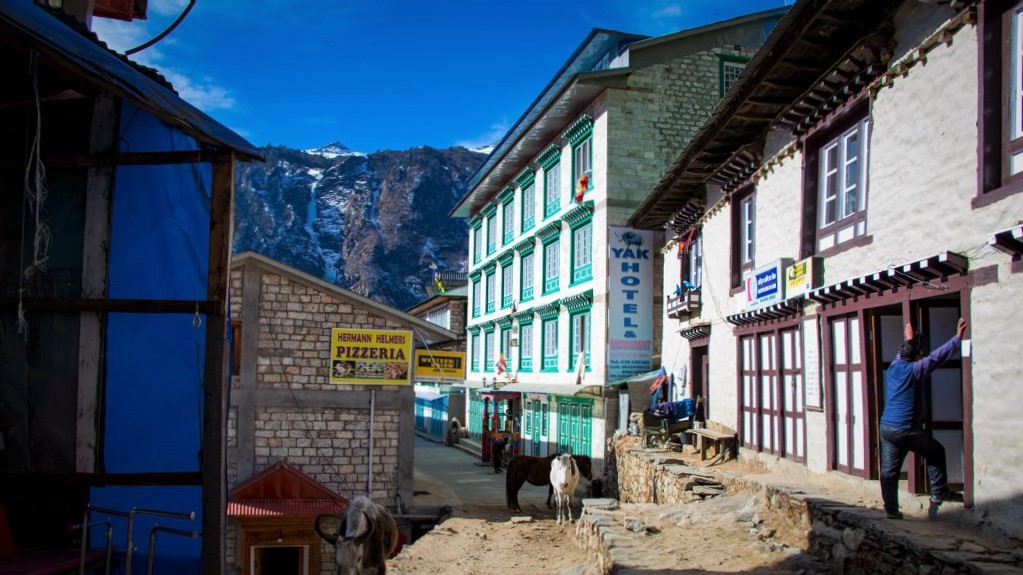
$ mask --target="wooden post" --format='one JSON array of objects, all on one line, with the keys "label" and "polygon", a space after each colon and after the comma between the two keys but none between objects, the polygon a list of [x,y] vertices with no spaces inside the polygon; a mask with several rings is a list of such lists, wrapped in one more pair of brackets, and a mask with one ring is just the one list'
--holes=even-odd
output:
[{"label": "wooden post", "polygon": [[[99,395],[104,342],[103,319],[107,314],[83,312],[80,317],[78,352],[78,390],[76,434],[76,472],[91,473],[97,471],[98,435],[97,427],[102,419],[96,415],[102,404]],[[113,199],[114,167],[88,168],[86,187],[85,226],[83,239],[82,292],[79,296],[86,298],[106,298],[107,291],[111,204]],[[90,138],[90,153],[111,152],[117,144],[118,105],[121,101],[108,93],[102,93],[95,99]]]},{"label": "wooden post", "polygon": [[230,152],[224,158],[214,162],[212,169],[208,273],[207,299],[221,302],[218,311],[207,315],[204,376],[204,404],[202,450],[202,533],[201,572],[205,574],[223,573],[226,565],[225,536],[226,513],[226,443],[228,356],[225,347],[227,336],[226,306],[229,282],[229,265],[232,234],[234,155]]}]

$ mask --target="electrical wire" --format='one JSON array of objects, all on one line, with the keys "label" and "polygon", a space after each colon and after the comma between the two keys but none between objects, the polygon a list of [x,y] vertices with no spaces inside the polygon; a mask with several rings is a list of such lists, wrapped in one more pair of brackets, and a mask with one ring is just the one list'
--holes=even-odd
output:
[{"label": "electrical wire", "polygon": [[159,42],[168,35],[182,22],[192,9],[197,1],[195,0],[189,0],[189,4],[185,8],[179,16],[168,28],[152,39],[134,48],[130,49],[125,52],[126,56],[131,55],[146,49]]}]

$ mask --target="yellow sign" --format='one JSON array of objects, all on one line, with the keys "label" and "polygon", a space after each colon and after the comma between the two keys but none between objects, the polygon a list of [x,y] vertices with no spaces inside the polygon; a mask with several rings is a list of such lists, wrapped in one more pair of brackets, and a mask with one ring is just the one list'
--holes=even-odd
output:
[{"label": "yellow sign", "polygon": [[811,257],[796,262],[788,267],[785,272],[786,280],[786,293],[787,297],[792,297],[805,294],[813,289],[815,260]]},{"label": "yellow sign", "polygon": [[410,363],[412,348],[412,333],[408,331],[373,330],[333,328],[331,339],[330,384],[360,384],[409,385]]},{"label": "yellow sign", "polygon": [[465,352],[420,350],[415,350],[415,360],[414,373],[416,381],[448,382],[461,381],[465,379]]}]

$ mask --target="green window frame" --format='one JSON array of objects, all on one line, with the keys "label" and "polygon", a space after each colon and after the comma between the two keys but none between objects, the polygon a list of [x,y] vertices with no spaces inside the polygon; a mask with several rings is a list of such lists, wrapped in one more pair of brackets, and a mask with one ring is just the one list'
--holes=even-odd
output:
[{"label": "green window frame", "polygon": [[471,371],[478,372],[480,365],[479,358],[480,360],[480,339],[479,332],[477,331],[471,333]]},{"label": "green window frame", "polygon": [[483,343],[483,351],[484,363],[483,372],[494,372],[495,352],[496,347],[494,338],[495,334],[493,329],[484,330]]},{"label": "green window frame", "polygon": [[486,280],[486,313],[489,314],[495,312],[496,308],[496,291],[497,287],[496,282],[496,269],[491,269],[485,274]]},{"label": "green window frame", "polygon": [[488,256],[493,254],[496,250],[497,244],[497,237],[496,216],[492,215],[487,218],[486,226],[487,224],[487,248],[486,252]]},{"label": "green window frame", "polygon": [[731,55],[719,54],[719,96],[723,97],[738,79],[750,59],[746,57]]},{"label": "green window frame", "polygon": [[592,316],[590,308],[570,314],[570,339],[572,352],[569,358],[569,367],[570,371],[576,369],[578,358],[580,353],[584,354],[586,364],[585,371],[591,371],[591,361],[590,356],[592,335]]},{"label": "green window frame", "polygon": [[479,317],[481,306],[480,306],[482,294],[481,283],[479,278],[475,278],[472,283],[472,317],[475,318]]},{"label": "green window frame", "polygon": [[534,183],[530,182],[526,187],[522,189],[522,198],[521,231],[524,233],[535,226],[535,210],[536,188]]},{"label": "green window frame", "polygon": [[535,275],[535,257],[533,251],[522,255],[520,258],[520,302],[524,302],[532,300],[534,295]]},{"label": "green window frame", "polygon": [[543,293],[544,295],[558,291],[559,287],[560,267],[560,238],[556,237],[542,245],[544,252],[543,257],[544,269],[543,278]]},{"label": "green window frame", "polygon": [[476,264],[480,263],[482,259],[483,242],[482,227],[481,222],[477,219],[477,223],[473,225],[473,263]]},{"label": "green window frame", "polygon": [[533,368],[533,321],[519,322],[519,336],[518,345],[519,353],[518,370],[521,372],[531,372]]},{"label": "green window frame", "polygon": [[541,324],[542,328],[541,338],[542,362],[541,372],[556,372],[558,369],[558,317],[543,320]]},{"label": "green window frame", "polygon": [[514,270],[511,260],[507,264],[502,266],[502,295],[501,308],[505,309],[510,307],[513,299],[513,280]]},{"label": "green window frame", "polygon": [[572,253],[572,285],[591,280],[592,278],[592,221],[586,221],[571,229]]},{"label": "green window frame", "polygon": [[544,215],[545,219],[557,214],[560,210],[561,204],[561,189],[560,162],[556,162],[544,170]]},{"label": "green window frame", "polygon": [[498,349],[500,353],[504,355],[506,365],[511,366],[511,325],[500,329],[498,341]]},{"label": "green window frame", "polygon": [[506,245],[512,242],[514,235],[514,203],[510,200],[504,204],[503,203],[502,212],[503,240],[502,245]]}]

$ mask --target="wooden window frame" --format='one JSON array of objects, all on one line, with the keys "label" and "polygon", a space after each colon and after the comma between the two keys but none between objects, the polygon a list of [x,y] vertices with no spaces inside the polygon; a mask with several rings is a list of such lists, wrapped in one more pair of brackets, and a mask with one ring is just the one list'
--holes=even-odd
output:
[{"label": "wooden window frame", "polygon": [[[591,280],[593,276],[592,271],[593,251],[592,246],[593,242],[592,240],[593,232],[592,221],[586,220],[571,228],[571,239],[572,279],[570,285],[574,285]],[[588,229],[588,260],[584,263],[580,263],[577,259],[579,255],[577,248],[579,247],[577,234],[583,231],[584,229]]]},{"label": "wooden window frame", "polygon": [[1017,0],[984,0],[978,7],[978,167],[977,195],[972,202],[972,208],[981,208],[1023,191],[1023,172],[1009,174],[1010,153],[1023,151],[1023,137],[1012,140],[1009,135],[1009,124],[1011,116],[1010,96],[1012,81],[1012,72],[1010,32],[1014,11],[1023,9],[1023,4]]},{"label": "wooden window frame", "polygon": [[[534,181],[522,189],[522,196],[521,232],[524,233],[535,226],[536,206],[536,186]],[[528,208],[527,205],[527,197],[528,199]]]},{"label": "wooden window frame", "polygon": [[[543,285],[542,294],[544,295],[559,291],[560,287],[560,275],[561,271],[560,260],[560,238],[556,236],[549,241],[543,244]],[[553,253],[556,258],[556,268],[554,275],[549,278],[549,255],[551,252],[549,248],[554,247]]]},{"label": "wooden window frame", "polygon": [[[808,135],[804,144],[803,171],[802,216],[800,238],[800,259],[816,255],[828,257],[871,242],[871,238],[867,232],[867,218],[869,202],[870,141],[871,134],[868,103],[866,98],[860,98],[850,104],[837,120],[833,121]],[[842,138],[856,129],[860,129],[860,136],[859,209],[846,217],[841,217],[841,195],[836,197],[838,213],[836,221],[823,226],[823,192],[821,184],[822,152],[826,146],[840,142]],[[854,230],[852,237],[840,242],[837,237],[838,232],[850,227]],[[835,236],[833,244],[825,249],[818,249],[822,240],[829,236]]]},{"label": "wooden window frame", "polygon": [[[533,351],[532,347],[533,339],[533,320],[519,322],[519,334],[518,347],[519,351],[518,364],[518,371],[523,372],[532,372],[533,368]],[[528,327],[529,339],[527,340],[524,335]]]},{"label": "wooden window frame", "polygon": [[[559,317],[541,320],[541,372],[558,372],[558,327]],[[553,354],[549,354],[547,345],[550,340],[547,332],[548,325],[554,325]],[[553,363],[553,367],[548,366],[549,363]]]},{"label": "wooden window frame", "polygon": [[[569,357],[569,370],[575,370],[576,366],[579,352],[585,353],[585,358],[586,364],[585,371],[591,371],[592,329],[593,322],[591,308],[586,308],[569,314],[570,321],[569,324],[570,334],[569,338],[572,351]],[[577,319],[585,317],[586,318],[583,322],[583,342],[581,346],[577,346]]]},{"label": "wooden window frame", "polygon": [[[531,301],[534,297],[535,289],[535,252],[531,252],[520,256],[520,295],[519,302]],[[526,281],[527,271],[529,280],[528,285]]]},{"label": "wooden window frame", "polygon": [[[562,185],[560,172],[561,168],[560,160],[551,164],[544,169],[544,219],[550,218],[561,210],[561,189]],[[556,184],[552,186],[551,177],[552,174],[556,175]]]},{"label": "wooden window frame", "polygon": [[[755,261],[756,239],[756,213],[755,188],[749,185],[733,193],[731,200],[731,248],[730,252],[731,266],[731,295],[741,292],[743,288],[742,283],[744,273],[753,269]],[[745,240],[743,208],[748,202],[751,208],[753,229],[752,242],[752,257],[747,261],[745,257]]]}]

